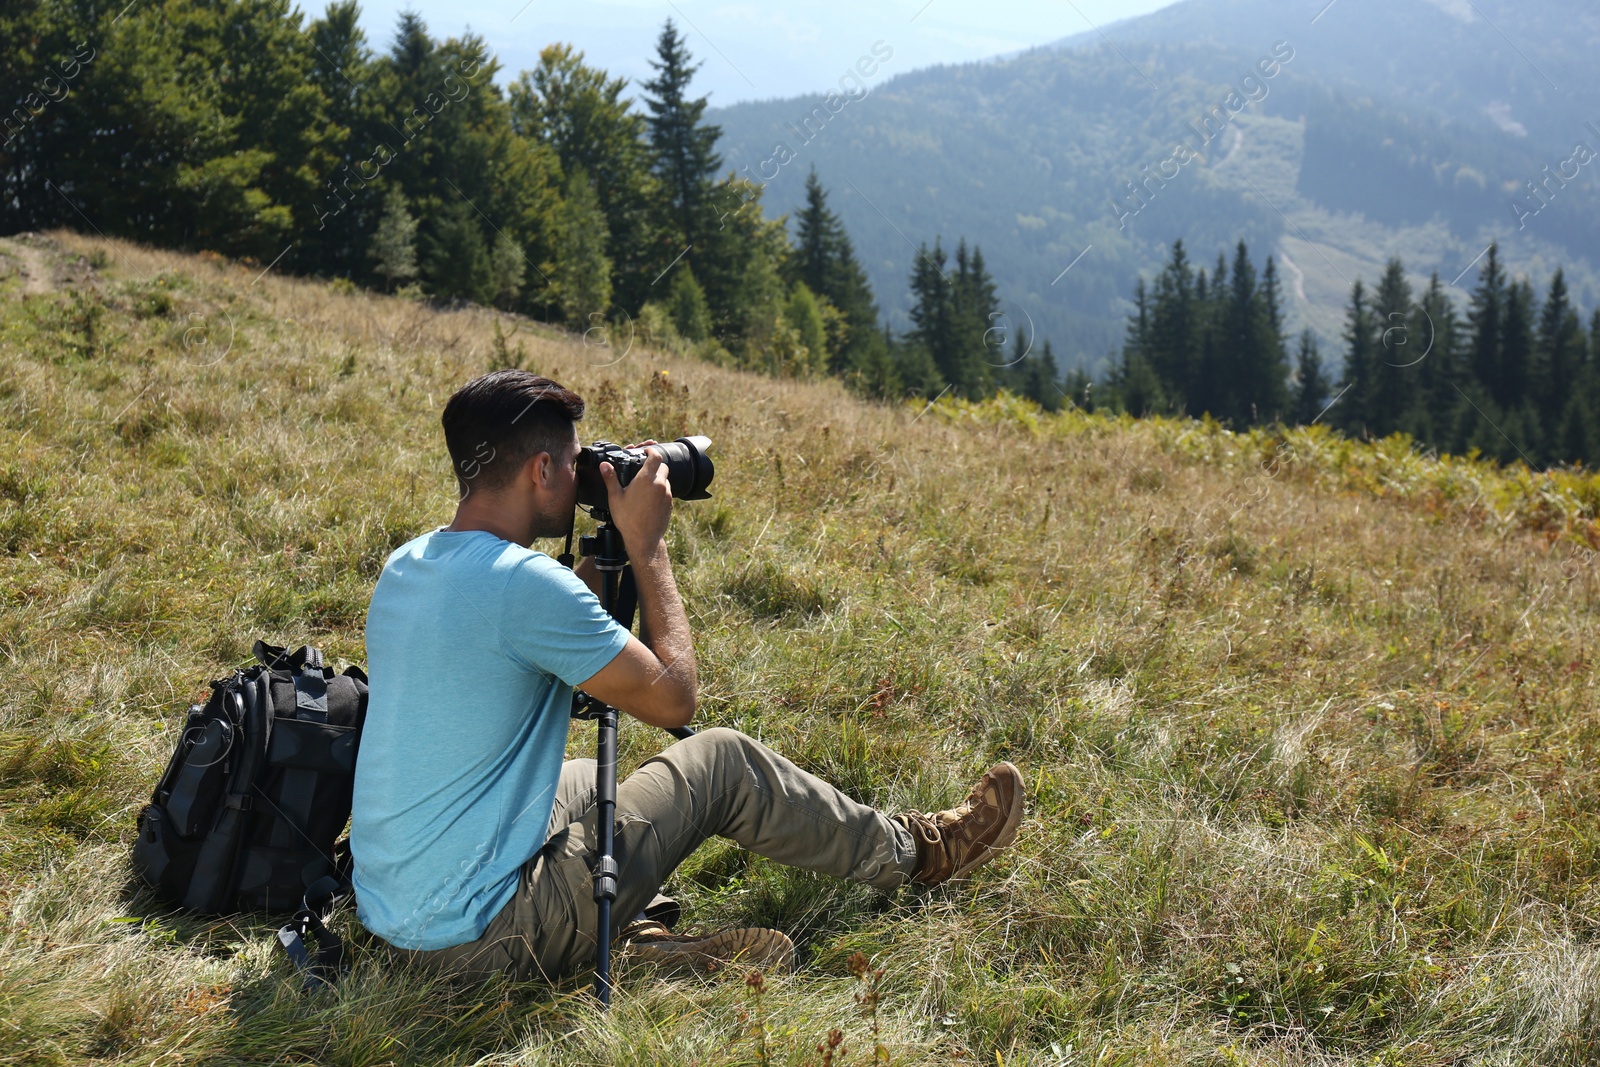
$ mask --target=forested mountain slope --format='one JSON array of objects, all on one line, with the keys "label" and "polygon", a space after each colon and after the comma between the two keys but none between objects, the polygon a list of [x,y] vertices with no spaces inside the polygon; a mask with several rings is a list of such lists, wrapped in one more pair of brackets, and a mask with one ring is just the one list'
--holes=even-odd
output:
[{"label": "forested mountain slope", "polygon": [[[1456,0],[1341,0],[1332,6],[1244,0],[1189,0],[1159,13],[998,61],[895,74],[893,59],[831,95],[743,104],[716,112],[729,164],[771,182],[764,198],[774,211],[798,203],[803,174],[814,165],[853,234],[886,309],[903,325],[906,278],[919,241],[961,235],[981,245],[1017,318],[1055,341],[1066,362],[1098,363],[1119,342],[1136,275],[1153,271],[1177,237],[1205,260],[1241,237],[1282,257],[1295,284],[1289,327],[1312,326],[1328,348],[1337,348],[1341,309],[1356,278],[1376,279],[1389,256],[1399,255],[1420,283],[1434,270],[1451,282],[1498,238],[1509,267],[1543,284],[1560,263],[1583,304],[1599,303],[1600,197],[1573,148],[1580,140],[1600,154],[1600,131],[1586,126],[1598,79],[1590,57],[1599,15],[1573,0],[1537,7],[1485,1],[1473,11]],[[1568,175],[1533,194],[1527,183],[1548,181],[1546,169]],[[1169,165],[1180,144],[1196,152]]]}]

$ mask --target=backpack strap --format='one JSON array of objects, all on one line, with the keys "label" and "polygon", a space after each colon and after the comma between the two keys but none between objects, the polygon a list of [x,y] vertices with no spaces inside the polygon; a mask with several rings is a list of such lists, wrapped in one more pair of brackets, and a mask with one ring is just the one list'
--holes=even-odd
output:
[{"label": "backpack strap", "polygon": [[[343,941],[328,929],[321,917],[312,908],[301,908],[290,921],[278,930],[277,939],[303,978],[302,990],[308,992],[320,985],[331,986],[346,970]],[[307,938],[313,939],[317,945],[314,957],[307,948]]]},{"label": "backpack strap", "polygon": [[[351,882],[342,873],[337,876],[323,876],[306,889],[302,908],[277,933],[278,941],[303,978],[302,990],[308,992],[319,985],[331,986],[345,973],[347,967],[342,939],[327,927],[324,917],[330,915],[334,904],[352,891]],[[314,956],[308,946],[308,938],[317,944]]]},{"label": "backpack strap", "polygon": [[318,647],[305,645],[292,652],[281,646],[270,645],[260,639],[254,643],[252,650],[257,659],[270,670],[283,670],[291,673],[296,695],[296,717],[305,721],[328,722],[326,671],[323,654]]},{"label": "backpack strap", "polygon": [[271,699],[267,672],[261,671],[252,677],[247,674],[237,675],[237,683],[223,697],[253,743],[245,748],[230,776],[224,796],[224,807],[218,816],[215,828],[202,845],[183,904],[188,908],[205,914],[232,910],[233,873],[239,851],[245,836],[246,821],[253,804],[252,791],[257,775],[266,761],[272,721]]}]

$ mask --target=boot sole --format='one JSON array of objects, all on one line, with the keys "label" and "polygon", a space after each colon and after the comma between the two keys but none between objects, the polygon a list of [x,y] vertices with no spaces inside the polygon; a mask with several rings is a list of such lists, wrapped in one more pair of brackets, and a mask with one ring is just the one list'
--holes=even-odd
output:
[{"label": "boot sole", "polygon": [[790,972],[794,967],[796,951],[792,940],[780,931],[763,928],[741,928],[701,936],[683,935],[632,941],[628,954],[635,959],[670,968],[687,968],[702,972],[714,971],[730,965]]}]

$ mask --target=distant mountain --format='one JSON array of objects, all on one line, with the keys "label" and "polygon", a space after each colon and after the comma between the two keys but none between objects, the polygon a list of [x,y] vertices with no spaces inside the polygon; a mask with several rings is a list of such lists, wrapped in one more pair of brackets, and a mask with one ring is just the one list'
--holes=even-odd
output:
[{"label": "distant mountain", "polygon": [[1295,0],[1190,0],[1157,13],[995,62],[930,68],[844,86],[853,92],[741,104],[715,112],[727,165],[767,184],[763,200],[774,213],[799,205],[805,171],[814,166],[849,229],[891,323],[906,326],[906,280],[919,242],[980,243],[1015,327],[1048,336],[1067,363],[1097,367],[1119,344],[1135,276],[1156,270],[1172,240],[1182,237],[1202,263],[1241,239],[1281,259],[1291,302],[1289,326],[1309,325],[1335,347],[1351,281],[1375,281],[1387,257],[1399,254],[1419,280],[1435,269],[1464,296],[1475,276],[1468,268],[1492,240],[1500,240],[1508,266],[1541,282],[1562,263],[1583,306],[1600,305],[1600,156],[1581,163],[1580,142],[1600,153],[1600,74],[1591,63],[1600,17],[1584,0],[1551,0],[1534,11],[1500,0]]},{"label": "distant mountain", "polygon": [[1288,39],[1297,50],[1296,73],[1332,87],[1412,102],[1465,125],[1492,126],[1517,137],[1567,146],[1589,120],[1600,120],[1600,75],[1593,58],[1600,41],[1600,6],[1587,0],[1335,0],[1194,0],[1058,42],[1055,48],[1099,48],[1105,41],[1168,45],[1199,45],[1231,50],[1263,48],[1267,37]]}]

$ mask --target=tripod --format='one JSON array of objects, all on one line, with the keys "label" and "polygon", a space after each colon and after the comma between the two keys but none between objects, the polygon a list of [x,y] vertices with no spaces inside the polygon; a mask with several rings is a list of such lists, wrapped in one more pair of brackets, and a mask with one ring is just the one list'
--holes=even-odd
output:
[{"label": "tripod", "polygon": [[[598,858],[592,882],[598,912],[595,993],[603,1008],[610,1006],[610,948],[613,904],[618,895],[619,868],[615,858],[614,823],[617,782],[617,746],[618,710],[580,691],[575,691],[572,718],[596,721],[598,729],[597,756]],[[580,555],[594,557],[602,582],[600,599],[605,609],[625,628],[631,630],[637,605],[637,593],[622,536],[610,520],[609,510],[594,507],[590,512],[600,524],[595,534],[580,538]],[[693,730],[685,726],[668,730],[679,739],[695,735]],[[572,566],[569,531],[568,549],[559,560],[565,565]]]}]

